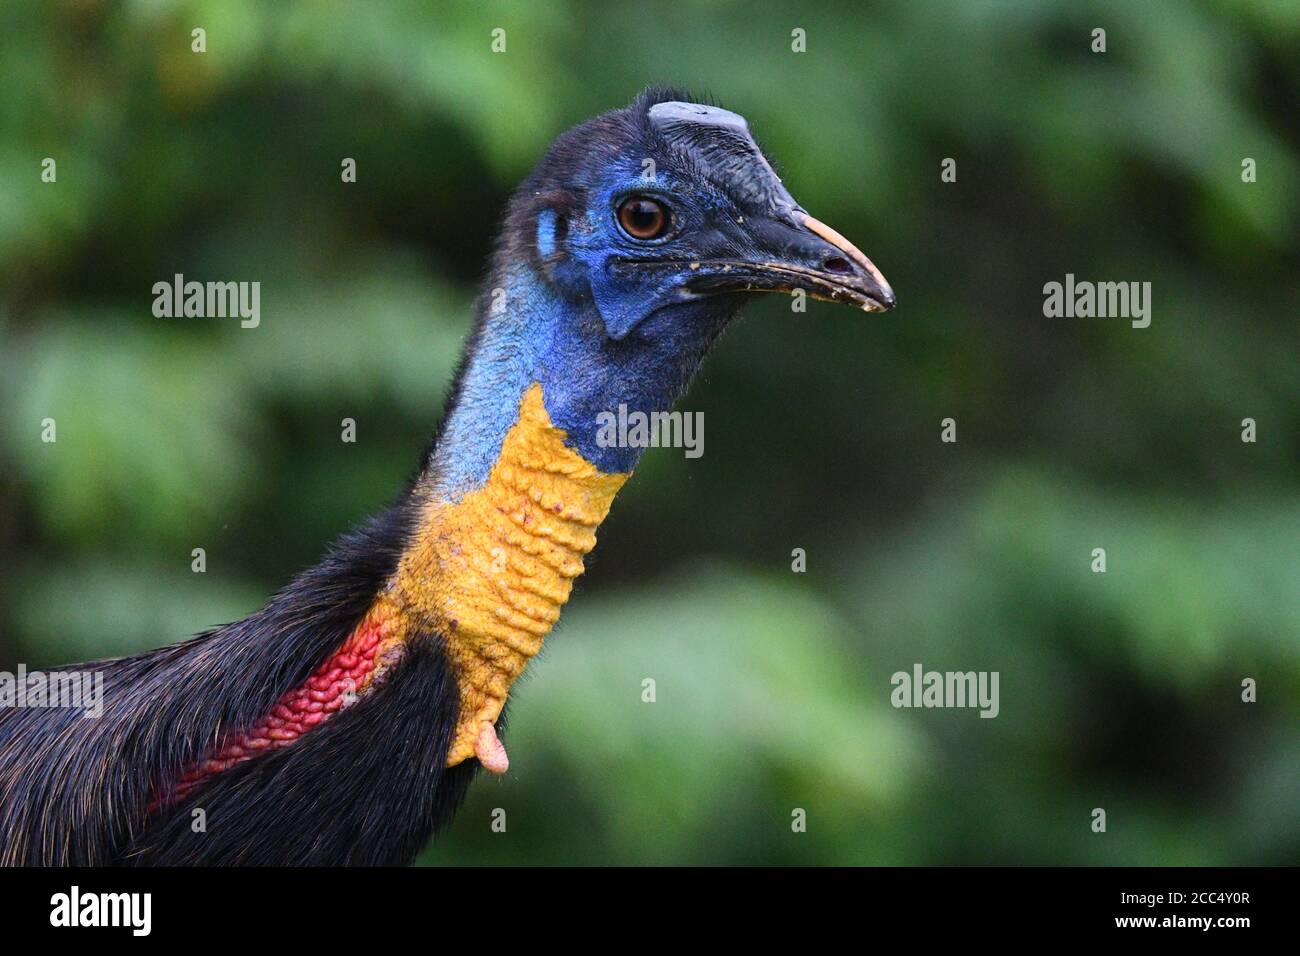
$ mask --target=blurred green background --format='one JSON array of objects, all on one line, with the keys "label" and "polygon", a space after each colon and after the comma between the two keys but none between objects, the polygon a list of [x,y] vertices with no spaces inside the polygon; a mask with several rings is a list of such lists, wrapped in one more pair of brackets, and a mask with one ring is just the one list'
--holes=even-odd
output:
[{"label": "blurred green background", "polygon": [[[680,83],[746,115],[800,203],[862,245],[899,291],[900,308],[880,318],[817,302],[793,315],[785,298],[755,303],[717,349],[682,405],[706,415],[705,456],[653,449],[618,502],[563,621],[512,697],[509,776],[479,781],[448,835],[421,858],[426,863],[1282,863],[1300,860],[1300,523],[1297,362],[1300,6],[1290,0],[1191,2],[590,3],[292,3],[5,0],[0,26],[0,667],[47,665],[144,650],[245,615],[402,484],[435,426],[503,203],[555,134],[657,82]],[[188,278],[262,281],[262,324],[153,318],[151,285],[180,271]],[[890,708],[890,674],[919,662],[931,670],[999,670],[1002,714]],[[1042,286],[1070,272],[1082,279],[1152,282],[1153,321],[1043,318]],[[1090,572],[1092,548],[1107,548],[1108,573]],[[191,573],[191,548],[207,549],[208,573]],[[357,419],[357,444],[338,440],[343,417]],[[1089,51],[1093,27],[1107,29],[1107,54]],[[1259,681],[1259,703],[1240,701],[1244,677]],[[958,443],[939,442],[944,417],[957,419]],[[40,182],[42,158],[57,159],[57,184]],[[342,158],[357,159],[358,182],[340,182]],[[957,159],[958,182],[940,182],[942,158]],[[1106,808],[1108,832],[1090,832],[1092,808]],[[807,573],[791,572],[791,549],[807,549]],[[190,52],[193,27],[207,30],[207,53]],[[1258,421],[1258,442],[1240,441],[1244,417]],[[1242,158],[1257,160],[1258,182],[1242,183]],[[57,420],[57,443],[39,440],[45,417]],[[807,833],[792,833],[792,809],[807,810]],[[657,681],[657,703],[641,702],[642,679]],[[488,827],[495,807],[507,810],[507,833]],[[793,28],[806,30],[807,53],[791,52]],[[490,52],[495,27],[506,29],[506,53]]]}]

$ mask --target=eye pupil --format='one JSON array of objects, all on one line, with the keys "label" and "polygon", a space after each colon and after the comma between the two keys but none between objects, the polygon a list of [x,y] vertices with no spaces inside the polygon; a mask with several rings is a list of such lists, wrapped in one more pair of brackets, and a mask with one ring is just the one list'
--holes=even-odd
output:
[{"label": "eye pupil", "polygon": [[645,197],[633,197],[624,201],[619,208],[618,217],[622,228],[633,238],[645,240],[660,237],[666,230],[669,219],[667,211],[663,205],[656,200]]}]

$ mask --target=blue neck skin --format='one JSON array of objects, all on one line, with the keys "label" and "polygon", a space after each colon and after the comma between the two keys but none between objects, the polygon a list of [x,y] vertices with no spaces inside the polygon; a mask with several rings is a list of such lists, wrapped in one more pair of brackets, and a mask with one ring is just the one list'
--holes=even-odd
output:
[{"label": "blue neck skin", "polygon": [[[739,304],[735,297],[720,296],[670,303],[652,313],[620,341],[611,339],[590,296],[568,296],[524,265],[507,271],[499,314],[487,316],[471,354],[457,398],[432,456],[431,469],[437,496],[453,501],[483,484],[498,457],[504,437],[517,420],[521,398],[532,382],[540,383],[551,423],[567,432],[567,444],[605,473],[632,471],[642,448],[602,447],[597,443],[598,415],[626,404],[629,412],[669,411],[689,382],[711,344]],[[487,308],[492,309],[493,297],[487,296]]]}]

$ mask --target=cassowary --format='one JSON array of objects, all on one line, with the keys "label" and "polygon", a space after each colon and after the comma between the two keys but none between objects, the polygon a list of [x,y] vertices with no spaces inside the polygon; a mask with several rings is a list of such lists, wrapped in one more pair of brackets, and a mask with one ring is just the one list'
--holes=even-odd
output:
[{"label": "cassowary", "polygon": [[408,862],[457,809],[478,767],[500,775],[508,766],[500,732],[508,691],[559,616],[601,523],[641,453],[602,434],[601,413],[669,411],[748,291],[797,291],[876,312],[891,308],[894,294],[865,254],[794,201],[737,114],[653,89],[626,108],[608,112],[561,135],[512,199],[443,421],[418,473],[385,512],[344,538],[251,617],[157,651],[73,668],[104,674],[103,716],[88,720],[78,709],[0,709],[0,860],[7,864],[398,864]]}]

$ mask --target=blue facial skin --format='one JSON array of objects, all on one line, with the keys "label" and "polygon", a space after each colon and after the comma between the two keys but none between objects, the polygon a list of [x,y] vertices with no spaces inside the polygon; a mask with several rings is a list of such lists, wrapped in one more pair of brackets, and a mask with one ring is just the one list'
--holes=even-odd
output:
[{"label": "blue facial skin", "polygon": [[[563,241],[556,238],[557,213],[544,209],[536,218],[534,239],[539,259],[551,265],[547,276],[529,262],[515,262],[504,269],[503,295],[486,295],[488,313],[463,378],[456,407],[444,429],[434,458],[439,492],[452,501],[483,484],[498,456],[504,436],[517,419],[521,396],[533,382],[540,383],[551,422],[566,432],[569,446],[606,473],[631,471],[643,448],[601,446],[597,441],[598,416],[625,404],[629,411],[669,411],[690,380],[713,341],[743,301],[741,294],[696,296],[681,285],[692,257],[709,258],[718,251],[698,249],[687,237],[703,224],[744,217],[717,192],[673,188],[662,173],[652,183],[616,166],[606,171],[604,188],[588,191],[584,214],[570,217]],[[615,215],[619,203],[630,194],[660,198],[672,213],[674,223],[663,239],[643,243],[624,234]],[[612,266],[611,257],[644,257],[648,254],[683,260],[680,266],[629,274]]]}]

